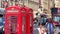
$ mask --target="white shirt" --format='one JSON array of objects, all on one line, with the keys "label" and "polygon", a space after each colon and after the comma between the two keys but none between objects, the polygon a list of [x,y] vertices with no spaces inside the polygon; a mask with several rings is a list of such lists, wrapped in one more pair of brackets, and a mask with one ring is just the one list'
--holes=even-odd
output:
[{"label": "white shirt", "polygon": [[44,34],[47,34],[47,32],[44,32]]},{"label": "white shirt", "polygon": [[[43,29],[38,28],[39,34],[42,34],[45,28],[41,28]],[[46,32],[43,34],[48,34]]]},{"label": "white shirt", "polygon": [[39,34],[42,34],[44,29],[42,28],[43,29],[38,28]]}]

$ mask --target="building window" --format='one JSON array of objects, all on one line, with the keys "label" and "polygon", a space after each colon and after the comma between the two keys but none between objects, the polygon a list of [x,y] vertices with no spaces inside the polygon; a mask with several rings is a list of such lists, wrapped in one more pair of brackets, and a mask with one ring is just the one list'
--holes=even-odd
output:
[{"label": "building window", "polygon": [[49,0],[51,1],[53,0]]},{"label": "building window", "polygon": [[10,0],[12,1],[14,0]]},{"label": "building window", "polygon": [[17,2],[17,0],[14,1]]},{"label": "building window", "polygon": [[21,1],[23,0],[18,0]]}]

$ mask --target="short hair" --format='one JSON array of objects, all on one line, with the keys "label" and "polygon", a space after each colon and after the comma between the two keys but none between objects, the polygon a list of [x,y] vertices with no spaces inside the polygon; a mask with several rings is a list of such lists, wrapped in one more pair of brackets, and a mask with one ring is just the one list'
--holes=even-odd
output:
[{"label": "short hair", "polygon": [[60,34],[60,32],[58,33],[59,34]]},{"label": "short hair", "polygon": [[39,23],[39,25],[44,25],[41,23]]}]

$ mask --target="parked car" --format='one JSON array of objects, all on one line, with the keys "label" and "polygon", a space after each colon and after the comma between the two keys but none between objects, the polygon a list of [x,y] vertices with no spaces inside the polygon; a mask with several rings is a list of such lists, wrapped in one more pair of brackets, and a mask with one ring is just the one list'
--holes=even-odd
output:
[{"label": "parked car", "polygon": [[0,34],[3,34],[4,30],[3,31],[4,25],[4,13],[5,9],[4,8],[0,8]]}]

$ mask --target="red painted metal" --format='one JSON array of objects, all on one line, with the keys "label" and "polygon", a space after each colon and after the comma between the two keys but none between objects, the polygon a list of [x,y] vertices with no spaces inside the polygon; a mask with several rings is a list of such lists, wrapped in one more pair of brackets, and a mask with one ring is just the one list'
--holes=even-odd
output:
[{"label": "red painted metal", "polygon": [[21,9],[21,16],[22,20],[21,18],[22,28],[22,34],[26,34],[27,27],[26,29],[27,25],[26,27],[27,23],[26,25],[27,21],[26,22],[27,18],[26,17],[27,13],[26,15],[27,10],[27,8],[26,10],[23,6]]},{"label": "red painted metal", "polygon": [[[33,11],[31,8],[26,7],[22,7],[21,12],[22,10],[24,11],[20,14],[23,16],[21,18],[24,16],[26,21],[25,22],[24,29],[25,27],[24,31],[26,32],[23,33],[28,34],[33,34]],[[31,23],[32,26],[30,26],[30,21],[32,24]]]},{"label": "red painted metal", "polygon": [[[5,34],[23,34],[21,32],[22,31],[22,28],[21,27],[22,25],[21,25],[22,23],[21,23],[21,17],[20,17],[20,8],[17,6],[8,7],[8,8],[6,8],[6,10],[5,10],[5,28],[4,28],[5,30],[4,31],[5,31]],[[15,20],[14,19],[15,19]],[[14,24],[15,23],[15,24]],[[15,25],[15,26],[14,25]],[[9,28],[10,27],[10,28]]]},{"label": "red painted metal", "polygon": [[[13,16],[12,18],[15,16],[16,17],[16,20],[15,21],[16,21],[16,26],[15,26],[16,28],[15,28],[15,31],[14,31],[15,33],[12,33],[12,34],[33,34],[33,10],[32,9],[24,6],[24,7],[12,6],[12,7],[8,7],[8,8],[7,7],[5,12],[5,34],[9,34],[10,33],[11,34],[11,33],[10,33],[11,31],[9,30],[9,23],[10,22],[9,19],[8,19],[10,16]],[[11,24],[13,24],[13,22]],[[12,26],[13,28],[14,26]],[[14,20],[11,20],[14,21]],[[13,30],[14,28],[12,29]],[[10,32],[9,31],[10,31]]]},{"label": "red painted metal", "polygon": [[33,10],[30,8],[29,7],[27,14],[27,18],[28,30],[29,30],[28,32],[27,30],[28,34],[33,34]]}]

